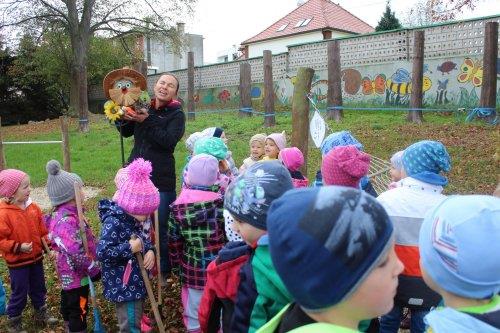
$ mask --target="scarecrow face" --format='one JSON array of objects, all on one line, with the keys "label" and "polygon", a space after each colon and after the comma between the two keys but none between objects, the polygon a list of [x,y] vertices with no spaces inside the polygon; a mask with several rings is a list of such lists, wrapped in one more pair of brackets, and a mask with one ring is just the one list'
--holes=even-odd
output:
[{"label": "scarecrow face", "polygon": [[140,96],[141,92],[140,86],[139,88],[133,79],[125,77],[116,80],[113,85],[113,88],[109,89],[109,93],[110,97],[116,104],[124,106],[130,106],[134,104]]}]

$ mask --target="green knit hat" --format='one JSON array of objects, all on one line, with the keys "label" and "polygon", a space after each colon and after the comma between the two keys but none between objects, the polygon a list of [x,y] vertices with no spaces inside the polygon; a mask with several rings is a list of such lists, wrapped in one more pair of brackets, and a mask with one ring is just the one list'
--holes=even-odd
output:
[{"label": "green knit hat", "polygon": [[209,137],[205,138],[201,138],[195,142],[194,151],[194,155],[200,154],[202,153],[214,156],[216,158],[220,161],[225,159],[227,155],[228,150],[226,145],[224,144],[223,140],[217,137]]}]

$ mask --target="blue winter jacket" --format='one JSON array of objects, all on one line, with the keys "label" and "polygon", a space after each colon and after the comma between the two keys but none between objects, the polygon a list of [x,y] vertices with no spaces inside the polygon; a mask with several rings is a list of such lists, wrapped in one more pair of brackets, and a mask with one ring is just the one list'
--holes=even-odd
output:
[{"label": "blue winter jacket", "polygon": [[[144,237],[143,230],[143,224],[128,214],[119,206],[114,202],[107,199],[99,201],[98,208],[99,216],[102,223],[100,238],[97,248],[97,256],[102,265],[102,279],[104,291],[104,295],[107,300],[114,302],[126,302],[144,299],[146,294],[145,284],[142,278],[139,266],[135,256],[131,251],[129,241],[134,234],[143,240],[143,254],[150,250],[154,250],[153,246],[148,238]],[[123,283],[124,271],[130,259],[133,266],[127,284]]]}]

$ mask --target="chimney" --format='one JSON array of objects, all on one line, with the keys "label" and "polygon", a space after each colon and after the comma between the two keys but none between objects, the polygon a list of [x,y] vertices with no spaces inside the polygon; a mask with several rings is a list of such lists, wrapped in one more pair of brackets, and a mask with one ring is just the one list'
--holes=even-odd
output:
[{"label": "chimney", "polygon": [[179,34],[179,35],[183,36],[185,33],[185,23],[181,22],[178,22],[177,25],[177,30]]},{"label": "chimney", "polygon": [[306,3],[308,0],[298,0],[297,3],[297,7],[298,7]]}]

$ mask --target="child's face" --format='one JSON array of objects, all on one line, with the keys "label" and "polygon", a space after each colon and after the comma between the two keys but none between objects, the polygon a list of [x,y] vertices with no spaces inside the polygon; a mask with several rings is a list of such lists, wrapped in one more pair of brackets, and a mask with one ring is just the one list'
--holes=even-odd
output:
[{"label": "child's face", "polygon": [[248,245],[252,245],[255,244],[262,235],[266,234],[266,231],[256,228],[253,226],[247,223],[240,221],[236,218],[232,217],[234,218],[234,222],[232,226],[233,230],[237,233],[240,234],[243,239]]},{"label": "child's face", "polygon": [[397,169],[392,166],[391,165],[390,172],[391,181],[396,182],[402,179],[401,174],[401,170],[399,169]]},{"label": "child's face", "polygon": [[128,214],[130,215],[140,222],[141,222],[141,223],[146,221],[149,215],[142,215]]},{"label": "child's face", "polygon": [[398,284],[398,276],[403,270],[404,266],[398,258],[394,250],[394,242],[388,252],[378,265],[378,267],[374,268],[348,301],[352,302],[353,305],[360,309],[360,313],[364,319],[373,318],[387,313],[392,309],[394,304],[393,300],[395,295]]},{"label": "child's face", "polygon": [[265,153],[264,146],[261,142],[255,141],[254,140],[251,144],[250,148],[251,156],[254,159],[260,159],[264,154]]},{"label": "child's face", "polygon": [[21,182],[17,190],[14,194],[12,200],[14,204],[23,204],[28,200],[30,193],[31,190],[30,185],[30,180],[29,176],[25,176]]},{"label": "child's face", "polygon": [[220,138],[224,143],[225,144],[227,145],[228,140],[225,134],[225,132],[222,132],[221,136],[220,137]]},{"label": "child's face", "polygon": [[279,149],[275,143],[272,139],[266,139],[265,144],[265,153],[268,157],[273,159],[277,159],[279,153]]}]

